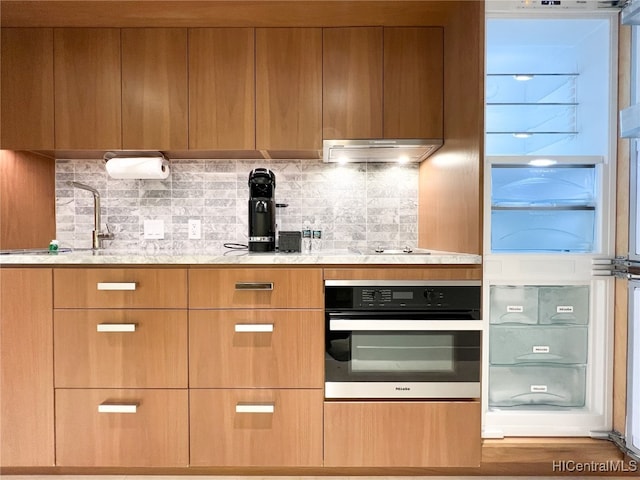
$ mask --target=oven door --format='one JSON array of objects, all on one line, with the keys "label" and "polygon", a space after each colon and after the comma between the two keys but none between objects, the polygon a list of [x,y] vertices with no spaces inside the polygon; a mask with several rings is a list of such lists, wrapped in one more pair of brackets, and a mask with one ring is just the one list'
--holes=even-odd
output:
[{"label": "oven door", "polygon": [[331,312],[326,314],[325,391],[325,398],[478,398],[480,394],[480,370],[481,320],[448,320],[426,319],[424,314],[355,312]]}]

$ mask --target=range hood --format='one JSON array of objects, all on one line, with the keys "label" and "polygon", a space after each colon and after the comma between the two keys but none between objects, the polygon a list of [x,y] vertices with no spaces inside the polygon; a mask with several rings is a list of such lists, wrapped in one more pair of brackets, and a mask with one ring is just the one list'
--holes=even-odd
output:
[{"label": "range hood", "polygon": [[389,162],[421,162],[441,147],[444,142],[440,139],[374,139],[370,140],[323,140],[323,162],[328,163]]}]

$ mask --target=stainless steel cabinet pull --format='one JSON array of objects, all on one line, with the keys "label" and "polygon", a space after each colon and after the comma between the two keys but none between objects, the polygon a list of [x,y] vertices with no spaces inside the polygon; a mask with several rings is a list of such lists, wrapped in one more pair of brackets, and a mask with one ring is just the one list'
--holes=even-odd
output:
[{"label": "stainless steel cabinet pull", "polygon": [[482,320],[402,320],[398,319],[392,320],[362,320],[340,319],[330,319],[329,324],[331,331],[463,331],[483,331],[483,324]]},{"label": "stainless steel cabinet pull", "polygon": [[274,332],[274,324],[235,324],[235,329],[234,327],[235,332]]},{"label": "stainless steel cabinet pull", "polygon": [[97,285],[97,290],[106,291],[132,291],[136,290],[136,282],[117,283],[119,282],[98,282]]},{"label": "stainless steel cabinet pull", "polygon": [[261,290],[259,291],[273,290],[274,286],[273,282],[236,282],[235,287],[236,290]]},{"label": "stainless steel cabinet pull", "polygon": [[97,332],[136,332],[136,324],[132,323],[124,324],[126,323],[102,323],[97,325]]},{"label": "stainless steel cabinet pull", "polygon": [[135,403],[131,404],[121,404],[107,403],[103,403],[98,406],[98,413],[136,413],[137,411],[138,404]]},{"label": "stainless steel cabinet pull", "polygon": [[275,404],[271,403],[259,404],[249,404],[237,403],[235,409],[236,413],[264,413],[273,414],[275,410]]}]

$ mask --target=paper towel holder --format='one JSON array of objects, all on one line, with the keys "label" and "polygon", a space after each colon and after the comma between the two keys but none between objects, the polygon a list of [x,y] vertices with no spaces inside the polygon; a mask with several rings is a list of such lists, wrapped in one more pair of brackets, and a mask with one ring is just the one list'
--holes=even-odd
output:
[{"label": "paper towel holder", "polygon": [[130,159],[134,160],[151,159],[162,159],[162,171],[166,173],[167,177],[170,173],[169,168],[169,160],[162,152],[156,151],[127,151],[124,150],[120,151],[109,151],[104,154],[103,159],[104,164],[113,159]]},{"label": "paper towel holder", "polygon": [[159,158],[168,161],[168,159],[162,152],[156,151],[127,151],[123,150],[121,151],[108,151],[104,154],[103,159],[105,163],[109,160],[116,158]]}]

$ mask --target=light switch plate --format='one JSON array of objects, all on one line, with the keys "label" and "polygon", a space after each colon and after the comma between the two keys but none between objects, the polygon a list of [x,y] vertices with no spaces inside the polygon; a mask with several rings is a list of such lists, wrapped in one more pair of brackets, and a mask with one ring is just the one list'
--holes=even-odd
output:
[{"label": "light switch plate", "polygon": [[153,220],[149,219],[144,221],[144,239],[164,239],[164,220]]}]

